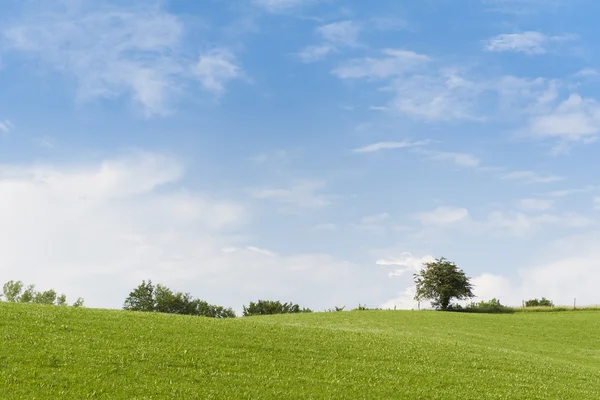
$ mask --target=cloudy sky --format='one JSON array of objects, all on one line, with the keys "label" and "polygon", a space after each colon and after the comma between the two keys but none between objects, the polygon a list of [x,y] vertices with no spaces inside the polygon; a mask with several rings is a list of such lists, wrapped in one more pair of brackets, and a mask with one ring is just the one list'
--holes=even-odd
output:
[{"label": "cloudy sky", "polygon": [[260,298],[287,300],[317,309],[359,305],[414,308],[412,274],[428,259],[443,256],[455,262],[473,278],[480,299],[500,298],[504,303],[519,304],[523,299],[546,296],[558,303],[600,304],[600,174],[597,139],[600,132],[600,54],[597,43],[599,3],[580,0],[440,0],[409,1],[275,0],[139,1],[23,1],[3,0],[0,18],[0,280],[18,279],[66,293],[72,300],[81,295],[90,307],[119,308],[132,287],[149,278],[211,302],[236,308]]}]

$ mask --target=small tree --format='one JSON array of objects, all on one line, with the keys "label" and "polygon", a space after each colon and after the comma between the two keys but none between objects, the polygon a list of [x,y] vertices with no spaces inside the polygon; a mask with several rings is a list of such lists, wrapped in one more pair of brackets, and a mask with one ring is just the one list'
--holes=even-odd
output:
[{"label": "small tree", "polygon": [[431,301],[432,305],[437,309],[445,311],[449,309],[452,299],[462,300],[474,297],[472,290],[473,286],[470,282],[470,278],[460,269],[454,263],[449,261],[442,257],[433,261],[424,264],[424,268],[418,273],[413,275],[416,285],[416,291],[415,300],[421,301],[426,299]]},{"label": "small tree", "polygon": [[80,297],[73,303],[72,307],[79,308],[84,307],[84,299]]},{"label": "small tree", "polygon": [[126,299],[124,305],[123,309],[133,311],[143,311],[148,312],[155,311],[155,288],[150,279],[148,282],[142,281],[142,283],[132,291]]},{"label": "small tree", "polygon": [[22,294],[19,299],[19,302],[24,303],[30,303],[34,301],[34,299],[37,295],[37,293],[35,289],[35,285],[31,284],[30,284]]},{"label": "small tree", "polygon": [[6,282],[3,286],[3,293],[5,298],[7,302],[20,302],[21,293],[24,287],[23,282],[19,281],[14,281],[13,280]]},{"label": "small tree", "polygon": [[62,294],[58,296],[56,300],[56,305],[61,306],[67,306],[67,298],[65,294]]}]

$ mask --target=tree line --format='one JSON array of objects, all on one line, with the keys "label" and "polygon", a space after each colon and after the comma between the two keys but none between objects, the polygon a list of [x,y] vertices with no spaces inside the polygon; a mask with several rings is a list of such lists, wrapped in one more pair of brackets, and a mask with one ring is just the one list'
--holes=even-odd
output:
[{"label": "tree line", "polygon": [[[0,299],[3,299],[8,302],[29,303],[62,306],[68,306],[66,294],[59,294],[53,289],[39,292],[35,289],[35,285],[31,284],[26,287],[22,281],[14,281],[12,280],[7,282],[3,286],[3,291],[0,295]],[[82,307],[84,304],[84,299],[80,297],[71,305],[74,307]]]},{"label": "tree line", "polygon": [[[188,293],[174,291],[161,284],[154,285],[151,280],[144,281],[130,292],[124,303],[123,309],[129,311],[156,312],[219,318],[233,318],[237,316],[233,309],[211,304],[203,300],[195,298]],[[251,303],[247,306],[243,306],[243,316],[264,315],[290,313],[313,312],[307,308],[302,308],[297,304],[268,300],[260,300]]]},{"label": "tree line", "polygon": [[[434,309],[444,311],[501,313],[515,310],[505,306],[495,298],[488,301],[472,302],[464,307],[452,301],[457,300],[467,300],[474,297],[472,280],[454,263],[442,257],[423,264],[423,268],[412,276],[416,286],[415,301],[429,300]],[[129,311],[152,312],[199,316],[214,318],[236,318],[236,314],[233,308],[210,304],[187,293],[174,291],[162,284],[154,285],[151,280],[145,281],[132,290],[124,301],[123,309]],[[52,289],[41,292],[36,290],[34,285],[25,286],[21,281],[10,281],[4,284],[0,299],[10,302],[32,303],[64,306],[68,306],[66,295],[58,293]],[[259,300],[243,306],[243,317],[247,316],[314,312],[312,310],[290,302],[285,303],[277,300]],[[553,301],[543,297],[539,299],[532,299],[523,303],[524,307],[554,307]],[[85,301],[79,297],[71,306],[82,307]],[[337,307],[326,311],[343,311],[345,307]],[[368,308],[359,304],[358,310],[367,310]]]}]

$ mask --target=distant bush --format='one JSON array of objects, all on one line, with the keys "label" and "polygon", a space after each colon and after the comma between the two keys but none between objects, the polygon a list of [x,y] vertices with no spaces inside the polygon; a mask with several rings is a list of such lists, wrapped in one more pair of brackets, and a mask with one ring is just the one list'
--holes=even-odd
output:
[{"label": "distant bush", "polygon": [[473,302],[469,304],[464,308],[456,305],[454,311],[470,312],[475,313],[510,313],[515,312],[513,308],[502,305],[498,299],[494,298],[488,301]]},{"label": "distant bush", "polygon": [[[10,302],[31,303],[62,306],[68,306],[66,295],[62,294],[60,295],[53,289],[48,290],[41,292],[35,291],[35,285],[28,285],[26,289],[23,291],[24,285],[22,281],[14,281],[13,280],[6,282],[3,286],[3,292],[0,298],[4,297],[5,301]],[[75,307],[83,306],[83,299],[79,298],[73,305]]]},{"label": "distant bush", "polygon": [[344,310],[345,308],[345,306],[340,307],[336,306],[335,305],[333,309],[328,309],[324,311],[327,312],[340,312]]},{"label": "distant bush", "polygon": [[299,304],[287,303],[281,303],[280,301],[264,300],[259,300],[256,302],[251,302],[247,307],[243,305],[243,316],[267,315],[295,313],[309,313],[313,310],[306,308],[300,308]]},{"label": "distant bush", "polygon": [[525,303],[525,307],[553,307],[554,305],[552,301],[543,297],[540,299],[536,299],[538,298],[527,300]]},{"label": "distant bush", "polygon": [[210,304],[205,301],[198,299],[194,299],[189,293],[175,292],[163,285],[159,284],[155,286],[150,280],[144,281],[129,294],[124,303],[123,309],[131,311],[154,312],[201,316],[215,318],[234,318],[236,315],[233,309]]}]

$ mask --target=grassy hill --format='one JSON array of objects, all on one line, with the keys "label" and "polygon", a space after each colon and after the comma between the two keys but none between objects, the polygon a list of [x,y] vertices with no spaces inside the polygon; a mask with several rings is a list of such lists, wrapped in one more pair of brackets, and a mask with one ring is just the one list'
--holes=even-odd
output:
[{"label": "grassy hill", "polygon": [[325,398],[348,399],[600,399],[600,312],[592,311],[493,315],[406,311],[362,311],[257,317],[220,320],[159,314],[0,303],[0,399],[102,398],[107,399],[318,399]]}]

